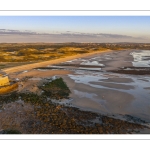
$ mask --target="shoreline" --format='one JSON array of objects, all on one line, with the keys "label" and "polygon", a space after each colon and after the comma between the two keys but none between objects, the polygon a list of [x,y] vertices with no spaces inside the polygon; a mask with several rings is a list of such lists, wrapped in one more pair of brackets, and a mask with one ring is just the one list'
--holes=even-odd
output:
[{"label": "shoreline", "polygon": [[[110,72],[111,68],[118,68],[124,65],[132,65],[132,56],[128,56],[131,50],[122,50],[120,51],[107,51],[92,53],[80,56],[82,58],[84,58],[83,61],[87,60],[92,61],[102,62],[105,66],[100,72],[88,72],[84,71],[80,73],[75,71],[63,70],[44,70],[36,69],[26,70],[23,67],[24,72],[18,72],[10,74],[10,77],[22,79],[27,78],[27,80],[21,81],[22,86],[20,86],[17,94],[23,96],[23,92],[25,97],[21,100],[28,100],[28,92],[34,93],[36,97],[40,97],[43,99],[41,95],[42,91],[39,91],[38,86],[40,82],[41,86],[46,80],[54,76],[62,77],[72,92],[69,100],[65,101],[66,105],[59,105],[54,112],[58,111],[58,107],[62,107],[62,114],[66,114],[65,113],[67,109],[70,119],[75,120],[71,124],[75,125],[76,118],[72,117],[75,111],[77,114],[81,113],[81,119],[83,114],[98,114],[103,116],[102,119],[104,121],[102,125],[102,130],[103,130],[105,125],[114,123],[115,125],[118,121],[118,128],[113,130],[108,126],[106,129],[109,131],[99,131],[98,133],[125,133],[121,131],[117,131],[124,124],[121,123],[128,123],[133,125],[137,124],[142,125],[142,118],[134,115],[134,113],[138,113],[140,114],[143,108],[141,106],[139,110],[134,110],[136,108],[130,106],[135,102],[135,98],[132,92],[128,92],[135,89],[138,78],[125,75],[125,76],[118,74],[114,74]],[[30,110],[34,115],[35,111],[30,109],[34,104],[30,106],[20,100],[6,105],[5,107],[11,106],[10,108],[14,111],[13,107],[17,108],[20,102],[20,111],[24,110],[28,115],[25,120],[20,120],[20,123],[24,121],[28,131],[28,123],[29,111]],[[39,116],[46,116],[48,112],[47,122],[44,126],[49,126],[49,123],[54,125],[54,129],[49,129],[50,131],[54,130],[55,134],[59,131],[55,129],[55,122],[60,128],[62,124],[58,125],[59,120],[57,120],[54,114],[52,116],[54,115],[54,122],[49,122],[49,116],[51,116],[51,112],[46,107],[50,105],[47,103],[43,108],[42,112],[37,111],[38,119],[40,119]],[[11,110],[7,109],[8,110],[2,110],[1,116],[6,115],[6,116],[11,114],[8,114]],[[150,129],[147,129],[147,131],[142,131],[142,128],[139,128],[137,133],[149,133]],[[34,128],[33,125],[34,132],[37,133],[41,132],[44,133],[41,126],[39,127],[39,131]],[[71,57],[63,58],[64,60],[73,59],[72,57],[77,57],[77,55]],[[92,132],[97,133],[97,127],[94,127]],[[101,118],[99,118],[98,125],[101,126]],[[32,121],[38,124],[38,120],[37,121],[32,118],[31,122]],[[112,55],[112,59],[107,60],[106,58],[111,57]],[[87,120],[90,120],[89,115],[87,115]],[[62,59],[58,59],[54,61],[62,61]],[[70,78],[70,73],[72,77],[79,77],[77,78]],[[88,80],[92,79],[95,78],[93,82]],[[77,63],[81,63],[82,59],[79,62],[77,59]],[[45,65],[45,63],[49,63],[49,61],[40,65]],[[70,123],[69,121],[66,125],[68,126]],[[122,121],[123,118],[127,122]],[[140,82],[146,82],[141,80],[140,80]],[[67,131],[60,131],[64,133]],[[26,110],[22,109],[26,107]],[[132,108],[134,112],[131,112]],[[143,127],[148,123],[145,123]],[[72,133],[72,131],[66,133]],[[15,113],[19,115],[16,111]],[[25,132],[29,133],[30,131]],[[91,131],[86,132],[90,133]],[[10,96],[13,98],[14,96]],[[22,108],[22,104],[24,105]],[[129,130],[133,128],[131,127]],[[133,79],[137,78],[136,80]],[[82,78],[84,81],[83,83]],[[44,111],[47,110],[47,112]],[[80,117],[76,116],[78,118]],[[2,121],[5,122],[5,120]]]},{"label": "shoreline", "polygon": [[[148,116],[149,112],[149,95],[148,91],[150,87],[148,83],[150,80],[149,76],[145,75],[141,76],[137,74],[136,75],[124,74],[114,73],[110,70],[116,70],[124,66],[132,66],[132,62],[133,60],[132,55],[129,55],[132,50],[128,51],[125,50],[118,53],[112,52],[111,54],[115,53],[115,57],[111,60],[105,61],[99,61],[106,66],[103,67],[101,72],[85,73],[76,72],[68,76],[63,77],[65,81],[72,91],[71,97],[73,98],[72,104],[77,107],[81,107],[85,109],[90,109],[93,111],[97,111],[105,113],[109,112],[113,114],[125,114],[132,115],[138,118],[140,118],[149,122]],[[96,59],[98,60],[105,57],[102,53],[101,58]],[[147,80],[144,80],[145,76]],[[148,105],[144,105],[144,103]]]},{"label": "shoreline", "polygon": [[79,54],[72,56],[70,56],[62,58],[55,59],[53,60],[45,61],[37,63],[30,64],[24,65],[19,66],[15,67],[2,69],[2,71],[6,72],[7,74],[9,73],[20,72],[18,71],[28,70],[38,67],[43,67],[48,65],[52,65],[62,62],[68,61],[73,59],[82,58],[98,54],[107,52],[111,52],[113,50],[103,50],[105,51],[100,51],[89,53],[83,54]]}]

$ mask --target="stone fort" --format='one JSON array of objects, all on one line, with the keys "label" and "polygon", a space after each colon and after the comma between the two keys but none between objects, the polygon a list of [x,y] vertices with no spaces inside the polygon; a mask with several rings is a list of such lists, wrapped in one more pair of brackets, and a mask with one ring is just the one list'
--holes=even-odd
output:
[{"label": "stone fort", "polygon": [[10,83],[8,77],[5,73],[0,71],[0,87],[3,86],[10,85]]},{"label": "stone fort", "polygon": [[18,82],[10,80],[9,81],[8,75],[0,70],[0,95],[3,94],[5,94],[15,90],[18,88]]}]

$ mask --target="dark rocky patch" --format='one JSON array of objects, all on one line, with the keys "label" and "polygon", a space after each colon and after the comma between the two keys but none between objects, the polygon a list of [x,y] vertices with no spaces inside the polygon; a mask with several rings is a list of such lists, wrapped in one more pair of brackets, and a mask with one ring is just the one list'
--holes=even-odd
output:
[{"label": "dark rocky patch", "polygon": [[57,64],[54,66],[68,66],[77,67],[81,67],[94,68],[101,68],[105,66],[93,65],[88,65],[74,64],[70,64],[60,63],[62,64]]},{"label": "dark rocky patch", "polygon": [[[80,68],[75,67],[77,68],[72,68],[68,67],[70,68],[64,67],[59,68],[61,67],[43,67],[33,68],[36,69],[40,69],[43,70],[41,69],[47,70],[51,70],[55,69],[60,70],[66,70],[64,69],[69,70],[87,70],[90,71],[88,70],[92,71],[99,71],[97,72],[101,71],[96,69],[98,68],[102,68],[100,67],[92,67],[94,66],[90,67],[84,66],[83,65],[79,67],[84,67],[84,69]],[[92,68],[95,68],[95,70],[93,69]],[[86,68],[87,68],[88,69],[86,69]],[[91,70],[90,69],[91,67]]]},{"label": "dark rocky patch", "polygon": [[[149,128],[140,124],[141,122],[135,120],[135,118],[131,116],[128,116],[128,121],[125,121],[117,119],[112,118],[101,114],[88,111],[84,111],[77,108],[58,104],[59,103],[53,103],[52,100],[53,96],[45,93],[39,95],[32,93],[19,93],[15,92],[4,96],[0,96],[0,101],[2,106],[4,102],[5,103],[9,103],[13,101],[18,101],[16,100],[20,99],[26,103],[30,103],[34,108],[34,112],[30,112],[29,118],[20,123],[19,127],[14,125],[13,128],[18,129],[20,133],[27,134],[125,134],[136,133],[142,129]],[[5,121],[3,127],[4,131],[8,131],[13,127],[5,125]],[[6,132],[1,131],[1,135],[3,133],[15,133],[13,132]],[[57,85],[59,83],[56,79],[57,82],[52,82]],[[64,88],[64,82],[61,86]],[[52,90],[51,86],[47,86]],[[59,91],[56,95],[60,95]],[[132,121],[132,119],[134,123],[128,122],[131,121]],[[16,115],[20,115],[19,112],[18,114],[14,114]]]},{"label": "dark rocky patch", "polygon": [[17,130],[13,130],[9,129],[8,130],[4,130],[0,131],[0,134],[21,134],[21,132]]},{"label": "dark rocky patch", "polygon": [[150,67],[123,67],[118,70],[110,70],[110,72],[117,73],[126,74],[141,75],[150,75]]},{"label": "dark rocky patch", "polygon": [[143,120],[137,117],[136,117],[129,115],[125,115],[125,117],[127,120],[128,121],[133,121],[135,123],[145,123],[147,122]]}]

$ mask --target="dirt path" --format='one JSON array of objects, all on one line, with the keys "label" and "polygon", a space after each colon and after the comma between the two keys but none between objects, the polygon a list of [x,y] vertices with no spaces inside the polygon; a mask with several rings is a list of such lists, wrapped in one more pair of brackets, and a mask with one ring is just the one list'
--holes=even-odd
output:
[{"label": "dirt path", "polygon": [[67,61],[78,58],[83,57],[87,57],[87,56],[99,54],[100,53],[109,52],[112,50],[106,50],[102,51],[95,52],[84,54],[79,54],[72,56],[70,56],[63,58],[56,59],[48,61],[41,62],[32,64],[23,65],[15,67],[10,68],[6,68],[2,70],[8,74],[9,73],[11,73],[20,71],[32,69],[38,67],[43,67],[49,65],[51,65]]}]

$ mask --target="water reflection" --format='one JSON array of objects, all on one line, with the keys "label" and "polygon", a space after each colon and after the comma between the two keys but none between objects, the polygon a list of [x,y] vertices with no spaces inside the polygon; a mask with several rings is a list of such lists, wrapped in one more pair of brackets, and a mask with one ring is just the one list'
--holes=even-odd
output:
[{"label": "water reflection", "polygon": [[[150,121],[149,112],[150,114],[150,76],[148,75],[130,75],[113,73],[103,72],[95,72],[83,70],[82,71],[76,70],[74,74],[67,75],[74,80],[74,82],[78,84],[78,83],[90,86],[90,88],[95,88],[88,93],[85,91],[81,93],[81,91],[76,91],[79,89],[74,89],[74,94],[79,96],[80,97],[84,96],[90,99],[92,100],[90,101],[95,101],[95,96],[93,95],[99,92],[97,91],[106,90],[104,89],[116,92],[115,91],[119,92],[123,92],[131,95],[135,98],[128,105],[126,108],[123,104],[121,110],[120,108],[120,114],[122,110],[123,110],[125,114],[135,115],[133,116],[139,117],[147,121]],[[134,69],[138,69],[136,68],[133,67],[137,67],[150,67],[150,52],[149,50],[137,51],[136,49],[136,51],[130,54],[131,55],[132,55],[134,59],[132,68],[127,67],[126,70]],[[82,64],[89,65],[96,65],[100,64],[99,61],[101,58],[97,56],[97,57],[90,58],[90,59],[86,61],[82,61],[82,59],[80,59],[80,63]],[[105,102],[108,102],[103,104],[105,107],[107,103],[108,109],[113,104],[109,103],[109,98],[108,101],[106,100]],[[119,100],[116,104],[116,110],[118,110],[117,106],[117,103],[118,103],[122,104],[123,97],[122,99],[120,98]],[[111,102],[111,99],[115,96],[117,100],[117,94],[109,97]],[[115,109],[114,112],[113,111],[110,113],[115,113]],[[100,98],[98,95],[96,98]],[[129,99],[125,100],[128,101]],[[102,58],[105,59],[107,58]]]},{"label": "water reflection", "polygon": [[150,50],[144,50],[140,51],[136,52],[136,51],[131,53],[132,57],[133,55],[134,61],[132,63],[134,67],[150,67]]},{"label": "water reflection", "polygon": [[93,99],[95,99],[96,95],[97,96],[95,93],[91,93],[83,92],[76,90],[74,90],[74,93],[80,97],[78,98],[84,98],[82,97]]}]

